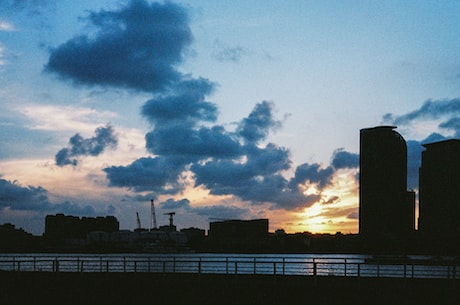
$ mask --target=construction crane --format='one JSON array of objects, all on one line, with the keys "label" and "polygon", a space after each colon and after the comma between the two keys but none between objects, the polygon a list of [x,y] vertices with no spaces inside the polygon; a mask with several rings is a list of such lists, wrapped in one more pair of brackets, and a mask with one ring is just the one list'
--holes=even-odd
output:
[{"label": "construction crane", "polygon": [[155,215],[154,199],[151,199],[151,218],[152,216],[151,223],[151,230],[156,229],[157,229],[156,214]]},{"label": "construction crane", "polygon": [[137,228],[139,231],[141,228],[141,223],[139,215],[140,214],[136,211]]},{"label": "construction crane", "polygon": [[168,212],[170,213],[164,213],[164,215],[169,215],[169,226],[172,227],[174,226],[173,221],[173,216],[177,213],[173,212]]}]

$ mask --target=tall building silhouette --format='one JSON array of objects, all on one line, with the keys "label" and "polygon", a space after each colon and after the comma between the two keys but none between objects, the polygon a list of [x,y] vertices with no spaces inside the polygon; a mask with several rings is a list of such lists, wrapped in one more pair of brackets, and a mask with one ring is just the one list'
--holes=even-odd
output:
[{"label": "tall building silhouette", "polygon": [[359,216],[359,234],[367,240],[382,241],[394,241],[403,240],[413,232],[415,219],[415,193],[407,191],[407,147],[404,138],[394,130],[396,126],[380,126],[360,130],[360,193]]},{"label": "tall building silhouette", "polygon": [[460,237],[460,140],[456,139],[443,141],[422,145],[427,149],[422,154],[422,163],[419,174],[420,187],[419,196],[419,230],[422,235],[428,238],[441,239]]}]

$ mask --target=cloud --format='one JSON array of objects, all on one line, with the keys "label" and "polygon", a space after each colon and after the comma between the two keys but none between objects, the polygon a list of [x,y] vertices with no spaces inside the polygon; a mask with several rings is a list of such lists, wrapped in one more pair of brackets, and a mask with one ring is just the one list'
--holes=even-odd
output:
[{"label": "cloud", "polygon": [[30,129],[52,131],[61,130],[81,130],[90,132],[98,126],[91,122],[98,121],[107,121],[115,117],[115,113],[108,111],[99,111],[94,109],[70,106],[42,105],[29,105],[18,107],[15,109],[28,118],[35,122],[29,126]]},{"label": "cloud", "polygon": [[208,80],[203,78],[198,79],[184,79],[174,87],[174,91],[167,95],[160,96],[147,101],[142,108],[142,113],[154,126],[159,126],[175,124],[178,122],[186,122],[193,127],[199,121],[213,122],[217,120],[217,106],[213,103],[206,101],[206,96],[212,93],[215,85]]},{"label": "cloud", "polygon": [[177,125],[169,125],[158,128],[146,134],[146,146],[149,151],[155,154],[162,155],[169,155],[182,156],[187,158],[191,161],[196,161],[208,157],[235,157],[240,155],[241,148],[237,140],[233,139],[224,129],[222,126],[204,127],[197,129],[193,129],[186,124],[182,124],[178,123]]},{"label": "cloud", "polygon": [[413,121],[418,120],[434,119],[438,119],[444,116],[460,115],[460,98],[454,98],[456,99],[432,100],[427,100],[420,108],[405,114],[401,115],[396,115],[389,113],[383,116],[383,120],[392,124],[399,125],[405,125],[409,124]]},{"label": "cloud", "polygon": [[246,55],[247,54],[247,50],[240,46],[229,46],[224,44],[218,40],[217,39],[214,43],[214,49],[212,55],[214,58],[220,62],[231,62],[235,63],[240,61],[242,57]]},{"label": "cloud", "polygon": [[418,189],[419,185],[419,169],[421,165],[421,155],[424,150],[423,144],[431,143],[445,140],[453,137],[460,138],[460,97],[455,99],[433,100],[425,101],[420,108],[402,115],[386,114],[383,118],[384,122],[397,125],[404,127],[409,126],[417,122],[425,122],[429,120],[438,120],[438,127],[440,132],[451,132],[445,135],[435,132],[425,136],[424,140],[406,140],[407,145],[408,163],[408,176],[407,181],[409,189]]},{"label": "cloud", "polygon": [[325,168],[321,168],[321,165],[316,163],[312,164],[304,163],[296,168],[295,175],[291,181],[291,185],[296,184],[304,184],[307,182],[318,185],[319,189],[322,189],[331,183],[332,178],[335,171],[331,166]]},{"label": "cloud", "polygon": [[357,168],[359,167],[359,154],[351,153],[346,151],[342,148],[338,149],[336,149],[333,153],[331,164],[335,169]]},{"label": "cloud", "polygon": [[22,186],[16,182],[12,182],[4,179],[0,179],[0,209],[9,208],[7,209],[18,211],[35,211],[53,213],[68,213],[82,215],[95,215],[96,213],[93,207],[87,205],[82,207],[78,205],[67,202],[59,204],[53,204],[49,202],[47,190],[41,187],[28,186],[26,187]]},{"label": "cloud", "polygon": [[340,197],[338,196],[332,196],[328,198],[323,199],[321,203],[326,205],[331,204],[332,204],[336,203],[340,201]]},{"label": "cloud", "polygon": [[455,131],[453,137],[458,138],[460,138],[460,117],[454,117],[440,124],[439,123],[439,127],[442,129],[451,130]]},{"label": "cloud", "polygon": [[0,46],[0,66],[5,65],[6,62],[5,61],[3,58],[4,58],[5,49],[1,43]]},{"label": "cloud", "polygon": [[179,209],[181,208],[190,209],[190,201],[187,199],[175,200],[171,198],[170,198],[165,201],[161,202],[160,203],[160,207],[164,209]]},{"label": "cloud", "polygon": [[262,101],[264,102],[257,104],[253,110],[248,117],[243,119],[238,126],[237,132],[242,138],[248,142],[255,143],[265,139],[268,134],[270,130],[275,130],[281,126],[281,122],[274,119],[272,114],[273,112],[274,104],[266,101]]},{"label": "cloud", "polygon": [[88,35],[81,35],[73,38],[51,50],[49,60],[45,67],[45,71],[54,73],[77,84],[93,86],[107,86],[154,92],[164,90],[182,78],[182,74],[175,67],[182,62],[184,50],[191,44],[192,38],[187,11],[181,6],[168,2],[163,4],[157,3],[149,3],[143,0],[131,0],[128,5],[116,11],[108,11],[90,12],[87,20],[98,30],[93,38]]},{"label": "cloud", "polygon": [[112,166],[104,169],[109,180],[109,185],[113,187],[127,187],[139,192],[146,191],[151,191],[162,194],[176,194],[185,187],[180,183],[181,174],[185,169],[187,163],[185,159],[178,157],[159,156],[161,157],[147,157],[136,160],[127,166]]},{"label": "cloud", "polygon": [[183,209],[189,213],[193,213],[204,217],[224,219],[240,219],[249,214],[250,214],[250,210],[246,208],[242,208],[234,206],[224,206],[220,205],[210,206],[201,206],[195,207],[191,205],[189,200],[185,198],[177,200],[170,198],[158,204],[164,210],[176,210]]},{"label": "cloud", "polygon": [[118,140],[115,134],[112,126],[108,125],[105,127],[100,127],[95,130],[95,136],[90,138],[85,139],[78,133],[69,139],[70,148],[62,148],[55,156],[56,165],[60,166],[71,165],[76,166],[78,163],[77,157],[86,156],[97,156],[103,152],[107,147],[114,148],[118,144]]},{"label": "cloud", "polygon": [[[281,122],[273,117],[274,104],[266,101],[256,104],[250,114],[238,123],[235,131],[228,131],[221,125],[216,125],[218,113],[217,106],[208,100],[217,85],[204,78],[192,78],[190,74],[184,74],[177,69],[184,59],[184,52],[191,44],[192,38],[187,11],[184,7],[168,2],[161,4],[138,0],[131,0],[124,7],[111,11],[90,12],[86,19],[96,30],[92,35],[75,36],[52,50],[44,70],[80,85],[122,88],[150,92],[153,96],[142,106],[141,113],[151,124],[152,128],[145,136],[146,150],[154,156],[140,158],[127,165],[109,166],[103,169],[111,187],[125,187],[135,191],[175,195],[183,191],[189,182],[183,177],[191,173],[196,185],[207,187],[212,195],[232,195],[255,204],[272,203],[276,208],[295,209],[308,206],[322,199],[320,194],[304,194],[303,183],[317,184],[320,190],[329,184],[336,169],[333,165],[323,168],[317,164],[305,164],[298,167],[294,178],[288,180],[282,176],[291,166],[289,150],[271,143],[262,144],[271,132],[281,127]],[[77,164],[77,157],[99,153],[114,141],[99,141],[98,136],[86,140],[78,134],[71,138],[70,147],[62,149],[56,156],[57,165]],[[342,168],[354,167],[354,155],[341,150],[334,155],[335,166]],[[220,54],[224,60],[238,60],[242,54],[242,48],[226,48],[226,52]]]},{"label": "cloud", "polygon": [[1,21],[0,19],[0,31],[9,32],[16,31],[16,29],[14,25],[13,24],[6,21]]}]

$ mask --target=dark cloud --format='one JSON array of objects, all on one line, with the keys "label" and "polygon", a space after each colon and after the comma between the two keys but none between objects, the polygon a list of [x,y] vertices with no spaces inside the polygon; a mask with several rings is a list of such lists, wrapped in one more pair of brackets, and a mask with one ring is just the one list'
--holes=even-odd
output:
[{"label": "dark cloud", "polygon": [[274,104],[266,101],[262,101],[264,102],[257,104],[253,110],[248,117],[243,119],[240,123],[237,129],[237,133],[245,140],[252,143],[256,143],[260,141],[265,139],[271,129],[275,129],[281,127],[281,122],[274,119],[273,116],[273,110]]},{"label": "dark cloud", "polygon": [[438,101],[430,100],[426,101],[419,109],[413,111],[406,114],[400,115],[395,115],[390,113],[386,114],[383,118],[384,122],[397,125],[405,125],[415,120],[424,119],[437,119],[447,115],[449,116],[456,115],[460,115],[460,97],[455,99],[436,100]]},{"label": "dark cloud", "polygon": [[142,114],[152,123],[156,126],[168,125],[177,123],[177,121],[185,121],[192,126],[201,121],[214,122],[217,118],[217,108],[215,104],[205,100],[206,96],[212,93],[214,89],[214,84],[203,78],[198,79],[190,79],[184,80],[175,87],[172,93],[154,98],[146,102],[142,108]]},{"label": "dark cloud", "polygon": [[407,157],[408,161],[407,176],[408,174],[407,180],[407,184],[409,189],[418,189],[419,173],[419,169],[421,165],[421,154],[424,149],[422,145],[419,141],[410,140],[406,142],[407,144]]},{"label": "dark cloud", "polygon": [[291,185],[294,184],[304,184],[308,182],[312,184],[317,184],[320,190],[322,189],[330,184],[335,170],[330,166],[321,169],[321,165],[316,163],[312,164],[304,163],[296,168],[295,175],[291,181]]},{"label": "dark cloud", "polygon": [[419,185],[419,170],[421,166],[421,159],[422,153],[425,149],[423,146],[423,144],[431,143],[441,141],[447,139],[447,138],[437,133],[433,133],[425,139],[421,141],[410,140],[406,141],[407,145],[408,172],[407,184],[409,189],[418,189]]},{"label": "dark cloud", "polygon": [[160,207],[164,210],[175,210],[184,209],[188,213],[193,213],[204,217],[226,219],[241,219],[250,214],[250,210],[246,208],[241,208],[233,206],[224,206],[220,205],[210,206],[206,206],[192,207],[189,200],[185,198],[184,199],[176,200],[170,198],[165,201],[159,203]]},{"label": "dark cloud", "polygon": [[175,200],[171,198],[170,198],[163,202],[160,202],[160,207],[163,209],[179,209],[181,208],[190,209],[190,201],[187,199]]},{"label": "dark cloud", "polygon": [[93,207],[89,206],[82,206],[66,202],[59,204],[53,204],[49,202],[47,190],[41,187],[28,186],[26,187],[22,186],[16,182],[0,179],[0,209],[4,209],[6,208],[18,211],[33,211],[53,213],[68,213],[82,215],[95,215],[96,213]]},{"label": "dark cloud", "polygon": [[177,157],[162,157],[148,157],[139,159],[127,166],[113,166],[104,169],[109,180],[109,185],[115,187],[127,187],[139,192],[146,191],[151,191],[164,194],[175,194],[183,189],[183,185],[180,184],[179,179],[187,164],[183,158]]},{"label": "dark cloud", "polygon": [[71,165],[77,165],[78,163],[77,157],[84,156],[97,156],[103,152],[108,147],[116,147],[118,140],[113,129],[109,124],[105,127],[100,127],[95,130],[95,136],[90,138],[85,139],[80,135],[78,133],[71,137],[69,141],[70,147],[61,149],[55,156],[56,165],[60,166]]},{"label": "dark cloud", "polygon": [[233,139],[221,126],[214,126],[210,128],[206,127],[202,127],[198,129],[192,129],[188,124],[179,124],[155,128],[154,130],[146,134],[146,146],[149,151],[158,155],[171,155],[187,157],[191,161],[208,157],[218,157],[222,158],[229,157],[235,157],[239,155],[241,151],[241,147],[237,140]]},{"label": "dark cloud", "polygon": [[[420,108],[402,115],[387,114],[383,117],[383,121],[387,123],[406,126],[411,124],[413,121],[434,120],[443,119],[438,128],[453,132],[453,137],[457,138],[460,137],[460,98],[454,98],[456,99],[432,100],[426,101]],[[419,179],[419,169],[421,165],[421,155],[424,150],[423,144],[431,143],[445,140],[451,138],[452,136],[445,136],[439,133],[431,133],[428,137],[421,141],[413,140],[407,140],[408,166],[408,176],[407,180],[409,189],[418,189]]]},{"label": "dark cloud", "polygon": [[452,137],[459,138],[460,138],[460,117],[454,117],[440,124],[439,127],[443,129],[452,130],[454,131],[454,136]]},{"label": "dark cloud", "polygon": [[342,148],[338,149],[336,149],[333,153],[331,164],[334,168],[338,169],[353,168],[358,168],[359,166],[359,154],[351,153],[346,151]]},{"label": "dark cloud", "polygon": [[97,30],[96,34],[92,37],[85,35],[78,36],[51,50],[50,57],[45,69],[77,84],[119,87],[152,92],[165,89],[182,78],[181,74],[175,67],[182,62],[184,50],[192,42],[192,38],[187,11],[181,6],[168,2],[163,4],[157,3],[149,3],[143,0],[131,0],[128,5],[116,11],[108,11],[90,12],[87,19]]},{"label": "dark cloud", "polygon": [[[305,183],[316,184],[321,189],[330,184],[335,167],[322,168],[317,164],[305,164],[297,168],[295,177],[289,181],[281,175],[290,168],[291,162],[288,149],[270,143],[262,145],[271,131],[281,127],[281,122],[274,118],[274,104],[266,101],[257,104],[247,117],[237,123],[236,131],[227,131],[222,125],[214,125],[218,115],[217,106],[206,98],[214,92],[215,84],[204,78],[193,78],[189,75],[179,73],[176,67],[182,62],[184,49],[189,46],[192,40],[187,13],[184,8],[170,3],[162,4],[149,4],[144,1],[132,0],[126,7],[114,12],[103,11],[90,13],[88,19],[98,30],[94,37],[85,36],[75,37],[52,51],[47,69],[80,84],[109,86],[149,91],[155,95],[142,106],[141,114],[152,124],[152,128],[145,136],[147,150],[155,156],[141,158],[126,166],[112,166],[104,169],[110,186],[130,188],[138,192],[150,191],[156,194],[168,194],[175,195],[184,190],[185,186],[183,176],[187,170],[193,174],[196,186],[204,186],[214,195],[233,195],[255,204],[270,202],[277,208],[294,209],[308,206],[322,199],[320,194],[304,194],[304,188],[300,186]],[[334,156],[334,163],[337,168],[350,168],[354,166],[355,156],[340,149]],[[226,58],[237,60],[241,49],[227,49]],[[190,207],[187,202],[168,201],[164,205]],[[66,150],[60,157],[68,163],[73,164]]]},{"label": "dark cloud", "polygon": [[336,203],[340,201],[340,197],[338,196],[330,196],[332,197],[325,198],[321,203],[326,205],[331,204],[332,204]]}]

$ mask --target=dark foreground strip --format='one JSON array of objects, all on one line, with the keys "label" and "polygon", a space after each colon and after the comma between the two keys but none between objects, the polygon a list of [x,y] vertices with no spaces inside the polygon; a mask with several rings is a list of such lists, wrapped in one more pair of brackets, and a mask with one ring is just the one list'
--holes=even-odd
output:
[{"label": "dark foreground strip", "polygon": [[316,277],[294,276],[233,275],[162,274],[134,273],[78,273],[0,272],[0,304],[21,304],[28,305],[37,304],[58,305],[77,304],[112,305],[121,304],[198,305],[223,305],[227,304],[246,305],[321,304],[351,304],[355,305],[404,304],[437,304],[460,304],[460,280],[370,278]]}]

